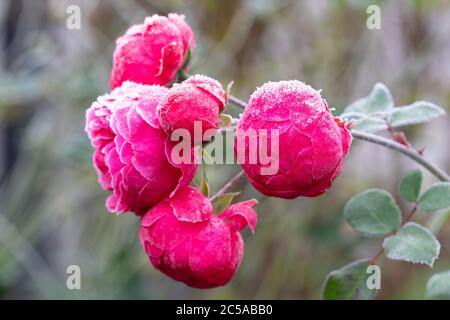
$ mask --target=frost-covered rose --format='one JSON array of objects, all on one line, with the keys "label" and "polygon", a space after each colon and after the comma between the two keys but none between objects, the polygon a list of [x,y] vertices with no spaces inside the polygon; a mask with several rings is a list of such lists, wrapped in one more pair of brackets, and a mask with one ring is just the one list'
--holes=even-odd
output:
[{"label": "frost-covered rose", "polygon": [[201,288],[210,288],[224,285],[229,282],[235,273],[243,257],[244,249],[243,241],[239,231],[248,225],[253,232],[257,221],[256,213],[252,208],[258,201],[253,200],[237,203],[229,207],[218,215],[212,215],[212,203],[195,188],[188,186],[179,191],[173,196],[164,200],[155,206],[143,217],[140,232],[140,241],[153,266],[174,280],[181,281],[192,287]]},{"label": "frost-covered rose", "polygon": [[113,59],[113,67],[110,80],[110,87],[113,89],[121,85],[124,81],[129,80],[137,83],[146,84],[155,84],[164,85],[172,82],[175,78],[177,73],[185,64],[189,52],[193,50],[195,42],[193,33],[191,29],[184,20],[184,16],[176,14],[170,14],[167,16],[154,15],[146,18],[143,24],[135,25],[130,28],[123,36],[117,39]]},{"label": "frost-covered rose", "polygon": [[[171,135],[174,130],[179,129],[185,129],[189,132],[191,140],[196,144],[200,144],[204,140],[208,140],[213,134],[215,130],[210,130],[208,135],[202,136],[208,129],[217,129],[219,124],[219,114],[225,107],[225,92],[220,83],[214,79],[201,75],[196,75],[189,78],[180,84],[176,84],[173,86],[157,108],[157,113],[162,126],[167,134]],[[197,134],[193,131],[196,127]],[[197,121],[197,126],[194,125]]]},{"label": "frost-covered rose", "polygon": [[[352,139],[350,132],[338,118],[333,117],[325,101],[316,90],[299,81],[283,81],[279,82],[268,82],[254,92],[251,97],[248,106],[244,112],[236,132],[235,150],[239,159],[244,162],[242,166],[247,176],[255,188],[265,195],[289,199],[301,196],[314,197],[327,191],[335,178],[339,175],[342,169],[345,157],[348,153]],[[249,152],[253,154],[261,148],[259,141],[257,150],[249,150],[250,143],[239,143],[249,129],[255,131],[257,136],[261,135],[261,129],[266,129],[268,138],[267,143],[269,149],[272,142],[276,142],[279,149],[279,167],[277,172],[273,174],[263,174],[261,170],[264,166],[259,159],[255,163],[250,163]],[[271,141],[270,132],[277,129],[279,134],[278,141]]]},{"label": "frost-covered rose", "polygon": [[133,210],[136,214],[141,214],[170,194],[188,184],[194,176],[197,168],[195,164],[181,163],[176,166],[170,157],[173,144],[161,128],[156,113],[156,108],[159,102],[167,92],[167,88],[155,85],[141,85],[130,82],[124,82],[122,86],[107,94],[99,97],[87,111],[85,129],[95,149],[93,157],[93,163],[99,178],[99,182],[104,189],[112,192],[106,202],[107,208],[112,212],[122,213]]}]

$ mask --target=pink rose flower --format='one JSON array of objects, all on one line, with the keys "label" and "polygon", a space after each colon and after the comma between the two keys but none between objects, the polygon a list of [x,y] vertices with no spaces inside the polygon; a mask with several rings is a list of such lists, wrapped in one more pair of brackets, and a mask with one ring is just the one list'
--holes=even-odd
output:
[{"label": "pink rose flower", "polygon": [[106,201],[106,206],[111,212],[122,213],[128,211],[134,211],[138,216],[165,197],[188,184],[193,178],[198,167],[194,164],[183,163],[175,165],[170,157],[173,144],[161,128],[156,113],[156,108],[159,102],[169,89],[154,85],[141,85],[130,82],[124,82],[122,86],[107,94],[99,97],[87,111],[85,129],[95,149],[93,157],[93,164],[97,172],[101,186],[106,190],[113,192]]},{"label": "pink rose flower", "polygon": [[[352,139],[350,132],[340,120],[332,116],[325,100],[321,98],[320,93],[304,83],[295,81],[268,82],[253,93],[236,131],[235,152],[245,160],[242,166],[248,178],[257,190],[266,195],[289,199],[301,196],[314,197],[326,192],[343,168],[344,157],[348,154]],[[279,164],[278,171],[273,174],[263,175],[261,170],[264,166],[259,159],[254,163],[249,162],[249,143],[239,145],[237,141],[243,138],[247,129],[256,130],[258,136],[261,129],[267,129],[267,146],[271,145],[270,135],[272,130],[278,129],[279,135],[277,143],[279,150]],[[258,140],[258,151],[262,145]]]},{"label": "pink rose flower", "polygon": [[212,205],[208,198],[192,187],[187,186],[155,206],[143,217],[140,232],[140,241],[153,266],[175,280],[183,282],[192,287],[201,288],[211,288],[224,285],[229,282],[235,273],[243,257],[244,249],[243,241],[239,231],[248,225],[253,233],[257,220],[256,212],[251,208],[258,202],[253,200],[237,203],[227,208],[219,215],[212,215]]},{"label": "pink rose flower", "polygon": [[175,80],[177,73],[185,64],[189,52],[193,50],[195,44],[194,35],[191,29],[184,20],[184,16],[176,14],[170,14],[167,17],[163,16],[155,15],[146,18],[143,24],[135,25],[130,28],[123,36],[117,39],[116,46],[113,57],[113,66],[110,81],[110,87],[113,89],[121,85],[124,81],[129,80],[137,83],[146,84],[154,84],[165,85]]},{"label": "pink rose flower", "polygon": [[[222,112],[226,105],[225,96],[225,92],[220,83],[214,79],[201,75],[196,75],[189,78],[180,84],[175,84],[173,86],[157,108],[157,113],[162,126],[169,136],[175,129],[184,129],[188,130],[191,140],[196,144],[200,144],[203,140],[208,140],[216,132],[212,130],[203,138],[203,134],[210,129],[217,129],[219,122],[219,113]],[[195,123],[197,121],[197,134],[194,133]]]}]

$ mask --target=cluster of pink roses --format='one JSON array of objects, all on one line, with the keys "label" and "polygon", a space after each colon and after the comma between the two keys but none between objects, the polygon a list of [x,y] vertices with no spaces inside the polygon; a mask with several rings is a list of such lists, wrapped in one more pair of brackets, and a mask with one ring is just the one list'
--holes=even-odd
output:
[{"label": "cluster of pink roses", "polygon": [[[106,202],[108,210],[116,213],[133,212],[142,218],[139,236],[141,243],[153,266],[174,279],[199,288],[210,288],[226,284],[233,276],[242,260],[244,245],[239,231],[248,225],[253,232],[258,218],[252,208],[257,202],[253,200],[233,204],[217,215],[213,214],[211,201],[195,188],[188,185],[196,175],[198,150],[206,137],[192,141],[190,160],[179,163],[172,159],[172,151],[176,143],[170,138],[176,129],[185,129],[194,137],[194,123],[200,123],[202,131],[213,132],[219,128],[219,115],[227,106],[227,95],[219,82],[206,76],[194,75],[179,83],[172,84],[185,72],[195,43],[193,32],[180,15],[170,14],[166,17],[156,15],[146,18],[143,24],[133,26],[117,40],[110,81],[111,93],[99,97],[86,112],[86,130],[94,148],[93,161],[101,186],[111,193]],[[249,129],[270,131],[278,129],[279,169],[275,174],[265,175],[260,172],[266,163],[248,161],[250,146],[235,147],[236,153],[244,152],[242,167],[253,186],[265,195],[290,199],[299,196],[316,196],[325,192],[339,174],[351,143],[351,136],[344,124],[332,116],[327,104],[317,91],[299,81],[282,81],[277,83],[267,83],[253,93],[236,130],[236,139],[247,136]]]}]

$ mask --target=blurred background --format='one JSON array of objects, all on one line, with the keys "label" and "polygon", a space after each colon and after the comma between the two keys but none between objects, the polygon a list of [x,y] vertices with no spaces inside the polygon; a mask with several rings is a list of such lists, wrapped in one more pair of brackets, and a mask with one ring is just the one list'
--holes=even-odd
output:
[{"label": "blurred background", "polygon": [[[98,95],[107,92],[115,39],[133,24],[141,23],[146,15],[174,12],[184,14],[195,32],[197,43],[190,72],[208,74],[225,84],[234,80],[233,94],[246,100],[256,87],[269,80],[300,79],[319,89],[338,115],[351,101],[368,94],[375,82],[382,81],[391,89],[397,105],[409,104],[417,100],[428,100],[450,110],[450,1],[440,0],[413,1],[243,0],[218,1],[144,0],[115,1],[1,0],[0,5],[0,298],[47,298],[208,299],[319,299],[326,274],[354,260],[371,257],[381,246],[381,240],[359,238],[343,220],[342,210],[349,197],[368,188],[379,187],[395,193],[400,176],[418,166],[410,160],[376,145],[355,141],[343,172],[329,192],[317,199],[299,198],[291,201],[262,197],[244,180],[235,188],[244,190],[237,200],[254,197],[260,200],[258,207],[259,221],[255,235],[245,231],[245,257],[234,279],[225,287],[209,290],[197,290],[173,281],[153,269],[140,246],[137,234],[139,221],[132,213],[118,216],[107,213],[104,204],[107,195],[98,184],[91,162],[92,149],[83,130],[85,111]],[[445,226],[446,214],[435,216],[416,215],[418,220],[440,230],[438,237],[442,244],[441,256],[433,268],[382,259],[382,289],[376,297],[380,299],[423,298],[427,279],[435,272],[450,269],[450,222]],[[406,131],[415,147],[426,147],[425,156],[450,172],[450,119],[442,118],[425,125],[410,128]],[[231,164],[206,168],[213,190],[218,190],[239,168]],[[381,6],[381,30],[370,30],[366,27],[367,7],[370,3]],[[67,6],[77,4],[81,10],[81,30],[69,30],[66,26]],[[68,290],[66,268],[74,264],[81,267],[81,290]],[[430,185],[436,180],[425,172],[425,185]],[[240,110],[230,106],[227,112],[237,116]],[[404,209],[408,206],[399,199]]]}]

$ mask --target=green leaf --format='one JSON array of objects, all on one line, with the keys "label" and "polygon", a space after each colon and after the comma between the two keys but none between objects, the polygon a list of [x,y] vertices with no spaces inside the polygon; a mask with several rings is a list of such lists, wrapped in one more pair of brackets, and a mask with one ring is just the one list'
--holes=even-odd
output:
[{"label": "green leaf", "polygon": [[372,89],[371,93],[366,97],[358,100],[354,102],[345,109],[344,113],[353,112],[357,112],[365,114],[370,114],[378,112],[383,112],[388,110],[394,107],[392,96],[388,88],[382,83],[376,83]]},{"label": "green leaf", "polygon": [[352,125],[351,129],[367,132],[372,132],[372,133],[385,130],[389,128],[385,120],[379,117],[367,117],[359,120],[355,120],[353,125]]},{"label": "green leaf", "polygon": [[437,183],[425,192],[422,195],[419,200],[419,209],[426,211],[434,211],[450,207],[450,183],[446,182]]},{"label": "green leaf", "polygon": [[357,232],[366,236],[379,236],[388,234],[399,228],[401,221],[401,212],[391,194],[383,190],[371,189],[357,195],[350,200],[344,209],[344,217]]},{"label": "green leaf", "polygon": [[350,121],[348,122],[352,121],[359,120],[367,116],[362,113],[356,112],[348,112],[346,113],[342,113],[339,117],[340,119]]},{"label": "green leaf", "polygon": [[450,270],[445,272],[435,274],[428,280],[427,284],[426,293],[426,297],[430,299],[450,300]]},{"label": "green leaf", "polygon": [[387,257],[393,260],[399,260],[408,262],[425,264],[432,267],[440,252],[440,244],[431,232],[417,223],[409,222],[402,227],[396,234],[385,239],[383,243],[383,246],[386,252],[386,257]]},{"label": "green leaf", "polygon": [[370,289],[367,285],[367,279],[372,275],[366,271],[371,264],[366,260],[359,260],[361,261],[356,261],[345,266],[338,270],[329,273],[325,281],[323,291],[323,298],[327,300],[347,300],[354,299],[365,300],[372,299],[376,293],[376,289]]},{"label": "green leaf", "polygon": [[398,127],[402,126],[418,124],[427,122],[437,117],[445,115],[445,111],[438,106],[432,103],[424,101],[419,101],[410,105],[396,108],[391,112],[388,120],[391,127]]},{"label": "green leaf", "polygon": [[205,148],[201,148],[201,154],[202,162],[205,164],[213,164],[214,162],[214,160],[212,156],[208,151],[207,148],[203,147]]},{"label": "green leaf", "polygon": [[234,197],[240,194],[240,192],[230,192],[232,193],[227,193],[217,197],[212,201],[213,208],[213,212],[214,214],[218,214],[220,213],[228,207],[231,203]]},{"label": "green leaf", "polygon": [[206,174],[203,174],[202,180],[201,183],[201,188],[200,186],[201,192],[204,196],[209,197],[210,191],[210,189],[209,184],[207,179]]},{"label": "green leaf", "polygon": [[231,89],[234,83],[232,80],[231,82],[229,82],[226,88],[225,93],[225,102],[228,103],[229,96],[231,95]]},{"label": "green leaf", "polygon": [[422,173],[419,169],[408,173],[401,179],[399,186],[399,192],[402,197],[406,200],[410,202],[416,202],[420,193],[421,186],[423,177],[422,178]]},{"label": "green leaf", "polygon": [[221,113],[219,116],[220,121],[219,126],[221,128],[227,128],[231,126],[233,118],[230,115]]}]

